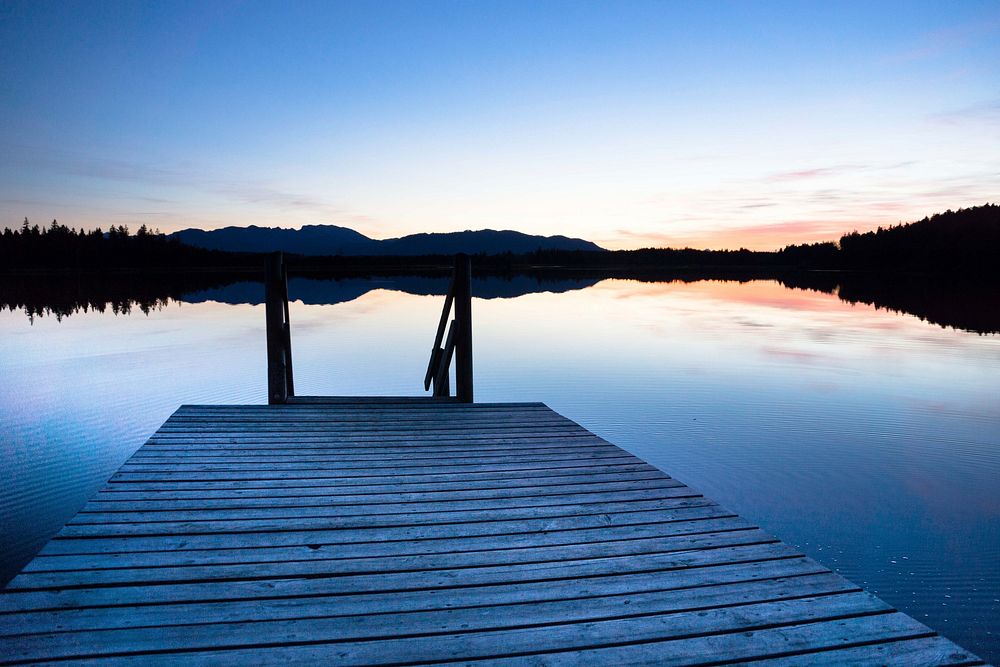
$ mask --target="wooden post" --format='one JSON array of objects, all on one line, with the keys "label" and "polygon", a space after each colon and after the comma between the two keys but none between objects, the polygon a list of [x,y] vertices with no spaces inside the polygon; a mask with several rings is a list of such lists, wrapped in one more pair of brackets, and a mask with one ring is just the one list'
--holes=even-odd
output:
[{"label": "wooden post", "polygon": [[282,288],[282,279],[284,275],[283,254],[279,251],[269,255],[266,261],[265,280],[265,302],[268,375],[268,404],[282,404],[287,402],[289,382],[287,372],[285,349],[285,294]]},{"label": "wooden post", "polygon": [[292,351],[290,333],[289,301],[288,292],[287,266],[282,258],[281,290],[283,305],[283,335],[282,339],[286,368],[286,384],[287,396],[294,396],[293,370],[292,359]]},{"label": "wooden post", "polygon": [[472,403],[474,399],[473,381],[472,321],[471,298],[471,259],[464,253],[455,256],[454,283],[455,321],[456,398],[461,402]]},{"label": "wooden post", "polygon": [[436,397],[448,397],[450,392],[450,380],[449,378],[452,356],[455,350],[456,327],[454,319],[451,321],[445,343],[438,356],[438,365],[434,380],[434,390],[433,395]]}]

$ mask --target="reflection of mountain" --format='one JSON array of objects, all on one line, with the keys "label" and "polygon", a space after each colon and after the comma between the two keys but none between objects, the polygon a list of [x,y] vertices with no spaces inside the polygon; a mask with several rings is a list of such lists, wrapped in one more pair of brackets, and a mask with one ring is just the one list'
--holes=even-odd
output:
[{"label": "reflection of mountain", "polygon": [[[838,272],[766,272],[741,273],[592,271],[581,272],[547,269],[532,273],[497,276],[474,276],[472,293],[479,298],[508,298],[541,292],[559,293],[586,288],[606,278],[625,278],[649,282],[694,281],[707,279],[743,281],[765,279],[776,280],[790,288],[810,289],[838,295],[842,300],[912,314],[934,324],[986,334],[1000,333],[1000,281],[989,282],[915,275]],[[199,302],[214,301],[232,304],[262,304],[264,287],[249,274],[187,273],[144,274],[107,275],[7,276],[0,280],[0,309],[23,309],[31,317],[46,315],[61,317],[85,310],[129,312],[132,308],[147,312],[173,301]],[[309,304],[338,304],[356,299],[374,289],[388,289],[418,295],[445,295],[450,278],[438,275],[394,276],[321,279],[293,276],[290,280],[290,298]]]},{"label": "reflection of mountain", "polygon": [[[364,278],[316,279],[292,276],[289,280],[289,298],[294,301],[300,301],[308,305],[335,304],[354,300],[373,290],[381,289],[397,291],[417,295],[445,295],[449,286],[450,278],[441,276],[403,276]],[[477,277],[473,282],[473,297],[486,299],[499,298],[511,298],[539,292],[560,293],[590,287],[598,282],[600,278],[579,278],[545,279],[524,275]],[[182,301],[195,303],[209,301],[232,304],[263,304],[263,283],[251,281],[243,281],[183,295]]]}]

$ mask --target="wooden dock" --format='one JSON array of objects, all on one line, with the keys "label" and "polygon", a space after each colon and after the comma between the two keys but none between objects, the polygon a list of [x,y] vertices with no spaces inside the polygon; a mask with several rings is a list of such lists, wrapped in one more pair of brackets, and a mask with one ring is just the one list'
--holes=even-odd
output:
[{"label": "wooden dock", "polygon": [[429,663],[718,665],[752,661],[764,665],[982,665],[976,657],[700,494],[539,403],[471,404],[445,399],[291,399],[281,406],[182,406],[0,594],[0,658],[5,664],[68,659],[75,664],[271,664],[392,665]]}]

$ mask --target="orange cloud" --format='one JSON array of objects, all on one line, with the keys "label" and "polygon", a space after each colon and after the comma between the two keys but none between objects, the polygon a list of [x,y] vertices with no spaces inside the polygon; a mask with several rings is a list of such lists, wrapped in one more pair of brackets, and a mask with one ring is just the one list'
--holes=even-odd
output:
[{"label": "orange cloud", "polygon": [[844,234],[854,230],[867,231],[885,222],[805,221],[791,221],[722,229],[712,229],[701,232],[689,232],[673,234],[633,232],[629,230],[618,230],[619,239],[605,241],[606,247],[631,248],[640,246],[681,248],[686,247],[712,249],[730,249],[775,250],[790,244],[836,241]]}]

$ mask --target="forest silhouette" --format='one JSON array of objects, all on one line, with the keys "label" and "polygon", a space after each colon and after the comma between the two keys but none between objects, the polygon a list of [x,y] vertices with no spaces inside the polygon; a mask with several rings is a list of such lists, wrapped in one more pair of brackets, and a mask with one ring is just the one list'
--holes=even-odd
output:
[{"label": "forest silhouette", "polygon": [[[543,266],[571,269],[635,270],[692,269],[790,269],[893,271],[979,275],[990,275],[1000,251],[1000,205],[986,204],[982,206],[943,212],[919,221],[863,233],[853,232],[842,236],[838,241],[787,246],[778,251],[670,249],[660,248],[615,251],[597,250],[542,250],[526,253],[476,254],[475,266],[492,271],[514,271]],[[210,250],[182,244],[177,238],[151,231],[143,224],[134,235],[124,226],[112,226],[107,232],[76,230],[54,221],[45,228],[25,221],[19,229],[6,229],[0,237],[0,270],[9,271],[155,269],[259,268],[263,263],[262,254]],[[291,268],[358,274],[370,271],[418,269],[450,265],[449,255],[394,256],[293,256],[288,257]]]}]

